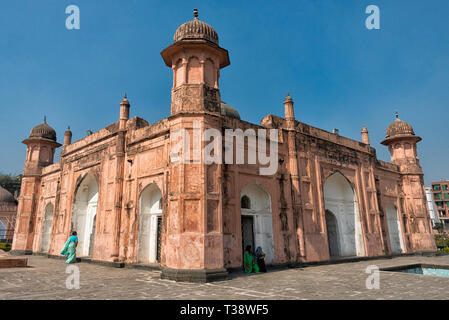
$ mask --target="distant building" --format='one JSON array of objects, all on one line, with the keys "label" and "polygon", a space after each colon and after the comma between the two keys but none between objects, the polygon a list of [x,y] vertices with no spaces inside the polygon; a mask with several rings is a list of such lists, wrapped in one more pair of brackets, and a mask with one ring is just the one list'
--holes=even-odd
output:
[{"label": "distant building", "polygon": [[18,205],[17,201],[10,192],[0,186],[0,242],[11,242],[13,238]]},{"label": "distant building", "polygon": [[435,202],[438,211],[439,217],[443,222],[445,229],[449,229],[449,180],[444,181],[436,182],[432,182],[432,188],[433,198]]},{"label": "distant building", "polygon": [[439,219],[439,215],[437,207],[435,202],[433,198],[432,187],[426,187],[425,190],[429,209],[429,213],[432,223],[432,227],[435,228],[437,227],[437,224],[443,223],[443,221]]}]

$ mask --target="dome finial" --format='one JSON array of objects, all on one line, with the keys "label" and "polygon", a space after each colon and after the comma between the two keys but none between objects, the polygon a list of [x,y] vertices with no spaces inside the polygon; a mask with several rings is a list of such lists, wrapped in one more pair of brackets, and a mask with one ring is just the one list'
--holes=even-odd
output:
[{"label": "dome finial", "polygon": [[398,111],[395,111],[396,120],[397,119],[399,119],[399,115]]},{"label": "dome finial", "polygon": [[194,11],[194,18],[198,18],[198,9],[195,8]]},{"label": "dome finial", "polygon": [[362,133],[367,132],[368,132],[368,131],[365,124],[363,124],[362,131]]},{"label": "dome finial", "polygon": [[125,91],[124,97],[120,103],[120,105],[127,105],[129,106],[130,104],[127,98],[127,95]]},{"label": "dome finial", "polygon": [[46,115],[44,115],[44,122],[46,125]]},{"label": "dome finial", "polygon": [[289,102],[293,102],[293,100],[290,95],[288,92],[284,101],[284,104]]}]

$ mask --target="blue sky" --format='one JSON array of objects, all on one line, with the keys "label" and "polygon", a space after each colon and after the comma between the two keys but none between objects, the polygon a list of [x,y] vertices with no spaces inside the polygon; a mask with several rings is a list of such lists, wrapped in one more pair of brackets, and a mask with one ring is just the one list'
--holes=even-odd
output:
[{"label": "blue sky", "polygon": [[[56,129],[60,143],[67,125],[72,127],[74,141],[84,137],[88,129],[96,131],[118,120],[120,102],[126,90],[131,104],[131,116],[139,116],[152,123],[169,115],[172,71],[164,65],[160,52],[171,43],[176,28],[192,18],[193,8],[199,8],[199,18],[213,26],[219,35],[220,45],[229,50],[231,65],[221,71],[220,86],[222,99],[239,110],[242,119],[257,123],[267,114],[283,115],[283,100],[287,92],[294,98],[296,119],[326,130],[339,129],[341,135],[360,140],[360,129],[365,123],[369,131],[371,142],[381,160],[389,160],[388,149],[380,144],[385,134],[385,129],[394,119],[394,111],[398,109],[401,119],[412,124],[417,135],[423,137],[418,149],[427,184],[441,178],[449,178],[448,168],[449,36],[449,2],[445,0],[418,1],[404,0],[351,0],[237,1],[203,0],[199,1],[97,0],[20,0],[3,2],[0,8],[0,172],[21,173],[27,148],[21,142],[35,125],[40,124],[45,114],[49,124]],[[65,27],[65,8],[72,3],[80,7],[81,29],[69,31]],[[372,3],[380,7],[381,30],[367,30],[365,26],[365,8]]]}]

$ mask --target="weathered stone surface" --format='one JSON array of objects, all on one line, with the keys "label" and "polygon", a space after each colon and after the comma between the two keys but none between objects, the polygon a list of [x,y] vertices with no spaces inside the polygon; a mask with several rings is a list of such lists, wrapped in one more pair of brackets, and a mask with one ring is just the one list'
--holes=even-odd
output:
[{"label": "weathered stone surface", "polygon": [[63,260],[50,259],[39,256],[30,256],[29,261],[30,268],[3,269],[0,273],[0,299],[42,300],[71,299],[77,300],[112,299],[162,300],[173,299],[200,300],[309,300],[325,300],[329,299],[344,300],[366,299],[385,300],[395,299],[406,300],[447,300],[447,292],[449,288],[449,278],[411,274],[387,271],[380,271],[380,289],[367,289],[366,282],[369,275],[365,269],[372,264],[382,268],[421,263],[426,264],[449,265],[449,256],[435,257],[413,256],[328,265],[313,266],[302,268],[268,270],[268,273],[248,275],[241,272],[233,272],[229,274],[229,280],[209,283],[193,283],[177,282],[160,278],[161,272],[127,268],[114,268],[87,263],[74,264],[80,269],[80,289],[66,289],[66,280],[69,275],[65,272],[67,266]]}]

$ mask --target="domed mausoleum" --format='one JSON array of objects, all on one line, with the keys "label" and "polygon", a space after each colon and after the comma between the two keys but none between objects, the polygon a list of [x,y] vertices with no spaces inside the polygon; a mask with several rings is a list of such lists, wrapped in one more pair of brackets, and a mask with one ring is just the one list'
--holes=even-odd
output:
[{"label": "domed mausoleum", "polygon": [[[164,278],[180,281],[213,281],[227,278],[229,270],[242,268],[244,247],[263,248],[266,263],[290,266],[300,263],[403,254],[436,250],[424,189],[422,169],[419,164],[417,145],[420,139],[409,124],[397,119],[388,127],[386,138],[382,143],[390,149],[391,163],[377,159],[375,148],[379,142],[370,142],[368,129],[361,125],[361,142],[301,122],[296,119],[292,96],[279,92],[279,103],[272,106],[274,115],[284,110],[284,116],[262,115],[260,123],[244,122],[243,106],[239,104],[239,112],[222,100],[220,89],[220,73],[230,65],[229,52],[220,46],[218,33],[194,11],[194,18],[177,28],[172,41],[167,29],[167,46],[161,53],[163,61],[173,75],[170,104],[167,108],[167,117],[151,124],[138,116],[130,117],[132,97],[117,100],[116,122],[77,141],[73,141],[70,126],[65,132],[59,159],[54,163],[54,151],[60,147],[55,131],[45,122],[34,128],[24,141],[26,152],[17,222],[12,251],[17,254],[43,253],[57,257],[72,230],[78,233],[77,257],[121,266],[125,264],[158,265]],[[72,129],[84,132],[85,128],[78,128],[72,123]],[[234,79],[243,83],[246,79]]]}]

